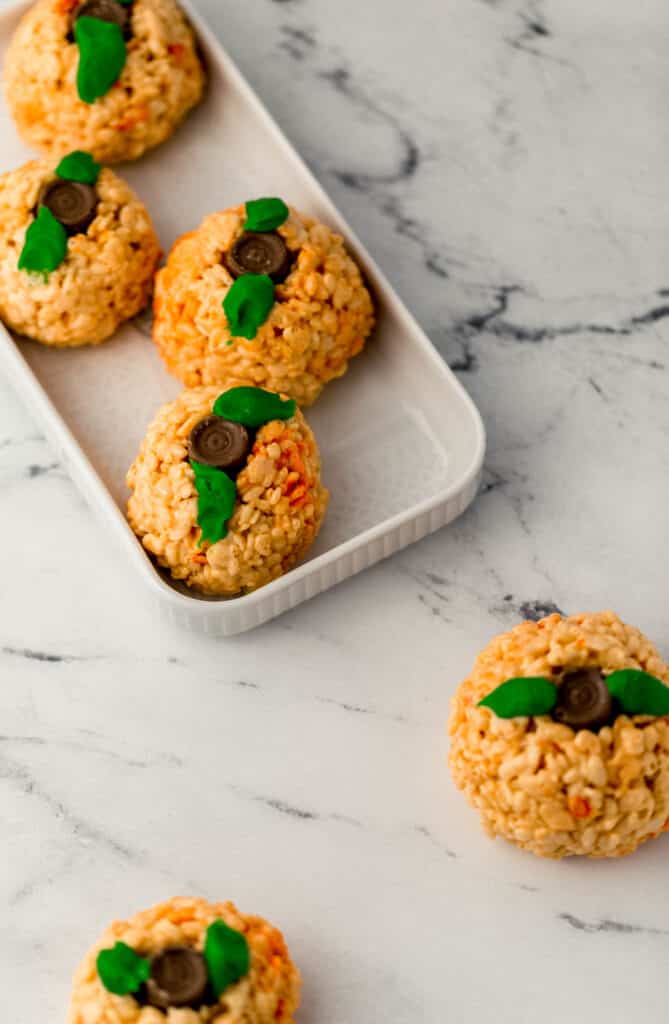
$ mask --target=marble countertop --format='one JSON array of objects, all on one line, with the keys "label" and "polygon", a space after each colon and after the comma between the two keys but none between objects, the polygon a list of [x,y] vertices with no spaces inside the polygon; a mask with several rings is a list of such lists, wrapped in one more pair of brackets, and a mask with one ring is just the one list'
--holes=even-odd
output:
[{"label": "marble countertop", "polygon": [[447,775],[445,725],[450,695],[484,642],[525,616],[612,607],[668,651],[665,502],[669,499],[669,213],[666,201],[669,136],[666,125],[668,8],[664,0],[357,0],[200,0],[197,4],[374,255],[475,400],[487,424],[489,449],[482,493],[459,522],[255,632],[222,642],[169,629],[84,503],[9,384],[0,381],[0,505],[5,534],[0,628],[2,829],[2,1005],[14,1024],[63,1020],[72,968],[106,921],[179,892],[231,899],[281,925],[305,979],[301,1024],[597,1021],[653,1024],[665,1018],[664,967],[669,956],[666,838],[619,862],[543,862],[485,837]]}]

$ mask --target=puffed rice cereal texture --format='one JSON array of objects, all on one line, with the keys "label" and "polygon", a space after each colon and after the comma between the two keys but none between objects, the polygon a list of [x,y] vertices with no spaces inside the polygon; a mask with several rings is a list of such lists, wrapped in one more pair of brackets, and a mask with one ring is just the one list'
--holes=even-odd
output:
[{"label": "puffed rice cereal texture", "polygon": [[669,826],[669,719],[619,715],[613,724],[596,732],[573,729],[546,716],[500,719],[488,707],[477,707],[478,702],[508,678],[538,676],[553,679],[558,687],[565,673],[596,666],[606,675],[624,668],[642,669],[669,685],[669,669],[651,643],[638,630],[622,622],[612,611],[563,618],[556,613],[538,622],[525,622],[493,640],[478,657],[471,675],[459,686],[452,703],[449,725],[451,744],[449,761],[454,780],[480,814],[483,827],[492,838],[498,835],[540,856],[556,858],[572,855],[607,857],[626,855]]},{"label": "puffed rice cereal texture", "polygon": [[232,338],[222,304],[234,280],[223,259],[242,232],[246,217],[244,205],[208,216],[197,230],[176,241],[165,266],[156,277],[154,338],[168,369],[188,387],[223,382],[232,375],[262,387],[289,395],[304,407],[314,402],[327,382],[346,373],[349,360],[361,351],[374,323],[373,304],[358,267],[344,247],[343,239],[323,224],[292,209],[288,220],[277,229],[295,260],[287,279],[276,286],[276,300],[270,315],[252,340]]},{"label": "puffed rice cereal texture", "polygon": [[79,99],[76,82],[80,51],[70,35],[70,19],[80,0],[38,0],[22,19],[7,52],[4,73],[5,94],[11,113],[24,140],[44,153],[57,156],[78,148],[92,153],[100,162],[111,163],[135,159],[168,138],[189,110],[198,103],[203,93],[205,77],[192,31],[175,0],[135,0],[130,9],[132,36],[127,42],[127,61],[115,85],[92,105]]},{"label": "puffed rice cereal texture", "polygon": [[[300,976],[291,959],[281,932],[262,918],[240,913],[231,902],[209,904],[205,899],[175,898],[136,914],[128,920],[114,922],[86,955],[75,975],[66,1024],[278,1024],[292,1024],[299,1001]],[[216,1005],[199,1009],[171,1008],[166,1011],[140,1004],[132,995],[118,996],[107,991],[98,977],[96,963],[97,953],[121,940],[142,956],[151,956],[168,947],[187,946],[203,951],[207,926],[220,917],[228,926],[244,933],[249,946],[251,963],[249,973],[223,992]]]},{"label": "puffed rice cereal texture", "polygon": [[219,394],[240,382],[228,382],[227,387],[204,387],[185,391],[174,401],[162,407],[149,428],[141,449],[126,478],[132,493],[128,503],[128,520],[145,548],[176,579],[205,594],[230,596],[253,590],[284,574],[302,557],[315,539],[324,517],[329,496],[320,479],[320,456],[314,436],[299,409],[288,421],[272,421],[259,428],[245,468],[237,475],[237,500],[226,537],[216,543],[199,545],[201,531],[197,523],[197,496],[193,471],[187,457],[187,443],[192,428],[210,413]]},{"label": "puffed rice cereal texture", "polygon": [[38,160],[0,176],[0,317],[12,330],[51,346],[68,347],[99,343],[110,337],[121,323],[138,313],[149,302],[155,269],[160,258],[160,245],[148,212],[126,183],[108,168],[102,168],[96,185],[99,201],[96,216],[86,232],[69,237],[66,260],[45,279],[18,269],[18,262],[42,187],[56,178],[54,161]]}]

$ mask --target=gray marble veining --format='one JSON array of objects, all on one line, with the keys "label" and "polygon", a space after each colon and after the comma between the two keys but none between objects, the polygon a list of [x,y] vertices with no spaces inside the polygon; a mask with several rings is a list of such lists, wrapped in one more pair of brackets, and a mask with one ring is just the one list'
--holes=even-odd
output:
[{"label": "gray marble veining", "polygon": [[232,899],[282,925],[304,976],[303,1023],[488,1021],[557,1024],[571,1019],[652,1024],[664,1019],[663,965],[669,952],[664,839],[621,862],[553,864],[486,840],[447,776],[444,726],[451,692],[489,636],[523,618],[610,606],[646,631],[667,655],[665,505],[669,497],[669,211],[666,201],[669,6],[658,0],[418,0],[338,0],[199,0],[199,7],[474,397],[486,420],[490,447],[481,495],[464,517],[447,529],[250,635],[221,642],[169,630],[106,538],[16,395],[0,380],[0,503],[4,532],[0,629],[0,791],[2,795],[2,1000],[5,1016],[17,1024],[62,1020],[71,970],[105,921],[179,891]]}]

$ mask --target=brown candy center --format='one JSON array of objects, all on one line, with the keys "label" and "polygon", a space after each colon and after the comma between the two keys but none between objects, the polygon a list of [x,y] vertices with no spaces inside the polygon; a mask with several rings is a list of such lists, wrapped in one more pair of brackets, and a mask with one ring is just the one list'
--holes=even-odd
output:
[{"label": "brown candy center", "polygon": [[582,670],[565,676],[558,688],[557,703],[553,713],[555,719],[576,729],[598,729],[610,720],[612,713],[612,697],[600,669],[592,668]]},{"label": "brown candy center", "polygon": [[191,432],[189,440],[189,457],[197,462],[218,468],[232,470],[242,465],[250,449],[250,439],[248,431],[243,425],[229,421],[215,415],[211,415],[200,421]]},{"label": "brown candy center", "polygon": [[151,975],[146,984],[146,997],[150,1005],[164,1009],[171,1007],[199,1007],[203,1002],[208,982],[208,976],[206,963],[202,954],[188,947],[173,947],[165,950],[153,958],[151,964]]},{"label": "brown candy center", "polygon": [[130,37],[131,31],[130,7],[123,5],[115,0],[86,0],[74,10],[71,23],[72,30],[76,20],[83,16],[95,18],[103,21],[117,24],[121,29],[126,39]]},{"label": "brown candy center", "polygon": [[98,200],[96,189],[89,185],[73,181],[55,180],[45,187],[40,197],[39,204],[48,208],[61,223],[69,235],[85,233],[96,216]]},{"label": "brown candy center", "polygon": [[244,232],[226,255],[226,264],[231,274],[235,277],[248,273],[268,275],[277,283],[285,279],[290,270],[291,264],[290,253],[282,237],[274,232]]}]

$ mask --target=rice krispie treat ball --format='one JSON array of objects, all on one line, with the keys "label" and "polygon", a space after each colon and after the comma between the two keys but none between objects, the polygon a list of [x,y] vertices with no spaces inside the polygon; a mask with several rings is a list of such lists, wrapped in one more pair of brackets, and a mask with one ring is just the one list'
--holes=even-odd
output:
[{"label": "rice krispie treat ball", "polygon": [[312,432],[293,401],[254,387],[229,384],[225,391],[213,386],[191,389],[160,409],[126,478],[132,493],[128,503],[129,523],[147,551],[177,579],[205,594],[230,596],[255,589],[282,575],[302,557],[317,535],[327,508],[328,493],[320,481],[320,455]]},{"label": "rice krispie treat ball", "polygon": [[449,725],[451,741],[450,765],[455,782],[479,812],[484,829],[492,836],[500,835],[540,856],[559,858],[570,855],[624,856],[669,826],[669,669],[652,645],[638,630],[623,623],[612,611],[561,618],[557,613],[537,622],[526,622],[495,638],[478,657],[473,670],[454,695]]},{"label": "rice krispie treat ball", "polygon": [[137,314],[149,301],[155,269],[160,257],[159,241],[146,208],[122,179],[108,169],[102,169],[84,152],[73,152],[58,164],[45,160],[31,162],[18,169],[0,176],[0,318],[10,329],[51,346],[68,347],[99,343],[109,337],[122,322]]},{"label": "rice krispie treat ball", "polygon": [[351,358],[360,352],[373,327],[373,303],[356,264],[346,251],[342,238],[323,224],[288,207],[279,199],[264,199],[208,216],[197,230],[178,239],[156,281],[154,337],[168,369],[188,386],[219,384],[232,376],[287,394],[305,406],[314,402],[327,382],[344,374]]},{"label": "rice krispie treat ball", "polygon": [[115,921],[87,954],[74,977],[67,1024],[278,1024],[292,1024],[299,1001],[300,979],[280,931],[260,917],[241,914],[231,902],[209,904],[205,899],[176,898],[138,913],[127,921]]},{"label": "rice krispie treat ball", "polygon": [[112,163],[134,159],[168,138],[188,111],[200,101],[204,86],[204,73],[191,28],[174,0],[38,0],[22,19],[6,55],[4,74],[6,100],[23,139],[44,153],[58,155],[78,147],[89,151],[101,162]]}]

